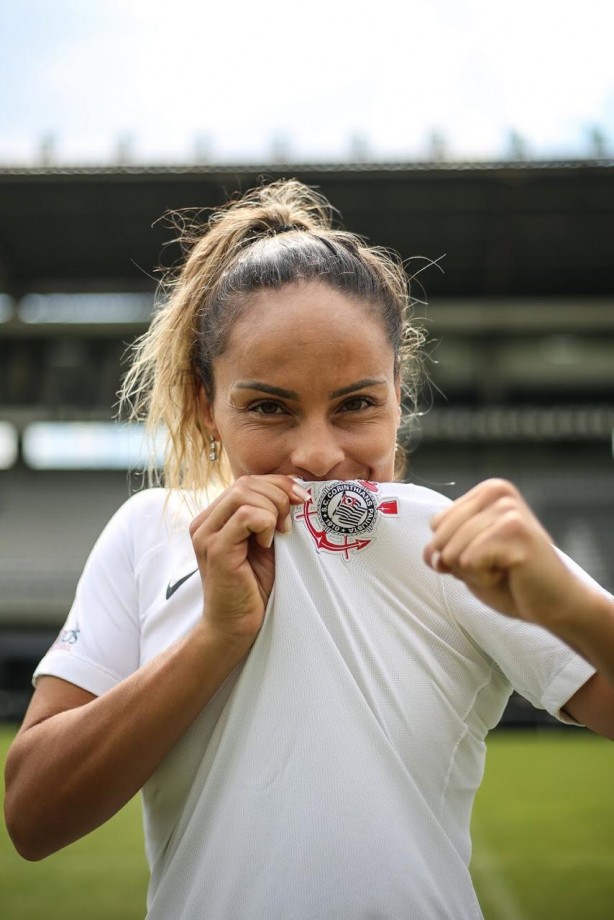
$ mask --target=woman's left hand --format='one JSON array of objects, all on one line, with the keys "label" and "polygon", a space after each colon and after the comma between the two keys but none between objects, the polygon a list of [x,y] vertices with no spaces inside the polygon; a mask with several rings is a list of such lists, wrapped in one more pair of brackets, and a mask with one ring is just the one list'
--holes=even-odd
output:
[{"label": "woman's left hand", "polygon": [[434,517],[431,523],[434,535],[424,552],[424,559],[431,568],[441,573],[449,573],[462,580],[482,602],[507,615],[548,626],[572,604],[580,584],[555,551],[549,536],[515,487],[505,480],[492,479],[482,482]]}]

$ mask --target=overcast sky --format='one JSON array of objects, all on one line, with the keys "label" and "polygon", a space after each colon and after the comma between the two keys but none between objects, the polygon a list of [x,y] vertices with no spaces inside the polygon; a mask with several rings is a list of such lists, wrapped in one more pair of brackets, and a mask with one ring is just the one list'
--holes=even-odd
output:
[{"label": "overcast sky", "polygon": [[194,159],[196,150],[213,161],[267,161],[275,148],[297,162],[347,159],[362,148],[370,159],[400,160],[426,157],[433,135],[442,135],[451,159],[498,158],[508,153],[512,131],[523,138],[529,152],[538,157],[588,156],[592,130],[601,131],[609,154],[614,155],[614,0],[385,0],[310,0],[306,4],[277,0],[218,2],[177,0],[0,0],[1,75],[0,80],[0,163],[32,163],[39,155],[41,142],[52,137],[57,161],[112,162],[122,142],[135,162],[183,163]]}]

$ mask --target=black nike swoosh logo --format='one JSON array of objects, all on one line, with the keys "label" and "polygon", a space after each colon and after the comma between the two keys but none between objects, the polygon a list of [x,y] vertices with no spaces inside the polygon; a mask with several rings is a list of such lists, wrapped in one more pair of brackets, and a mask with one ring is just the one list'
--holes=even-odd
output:
[{"label": "black nike swoosh logo", "polygon": [[181,578],[173,584],[169,583],[166,590],[166,599],[168,600],[175,593],[178,588],[194,574],[198,571],[198,567]]}]

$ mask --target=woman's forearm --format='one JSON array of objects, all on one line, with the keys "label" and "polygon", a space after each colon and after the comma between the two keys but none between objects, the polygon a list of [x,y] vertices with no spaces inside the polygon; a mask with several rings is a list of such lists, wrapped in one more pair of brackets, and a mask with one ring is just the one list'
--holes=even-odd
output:
[{"label": "woman's forearm", "polygon": [[249,649],[250,642],[235,642],[211,633],[203,622],[181,641],[102,696],[60,712],[61,699],[49,699],[32,706],[7,758],[5,810],[7,825],[16,848],[25,858],[39,860],[96,828],[118,811],[148,780],[177,740],[182,736]]}]

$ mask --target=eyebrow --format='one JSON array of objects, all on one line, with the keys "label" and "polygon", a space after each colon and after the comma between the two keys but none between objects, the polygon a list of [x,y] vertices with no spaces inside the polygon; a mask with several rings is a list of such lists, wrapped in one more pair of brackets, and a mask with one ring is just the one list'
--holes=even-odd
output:
[{"label": "eyebrow", "polygon": [[[262,382],[254,380],[240,381],[234,385],[238,389],[245,389],[256,390],[276,397],[297,401],[301,398],[296,391],[287,390]],[[349,394],[359,390],[386,383],[386,379],[383,376],[378,378],[365,378],[343,387],[330,392],[328,395],[330,399],[338,398]]]},{"label": "eyebrow", "polygon": [[238,389],[247,389],[260,391],[271,395],[293,400],[298,401],[300,397],[298,393],[294,391],[287,390],[261,382],[252,380],[238,382],[234,385]]},{"label": "eyebrow", "polygon": [[365,378],[347,386],[333,391],[329,393],[329,398],[334,399],[354,392],[363,389],[386,383],[386,378],[382,377],[377,378]]}]

